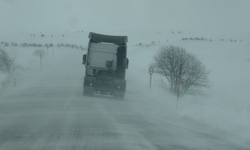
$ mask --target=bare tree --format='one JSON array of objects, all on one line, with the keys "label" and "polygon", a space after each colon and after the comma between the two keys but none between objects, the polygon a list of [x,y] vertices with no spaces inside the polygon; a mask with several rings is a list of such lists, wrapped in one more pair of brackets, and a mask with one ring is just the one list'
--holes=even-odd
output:
[{"label": "bare tree", "polygon": [[2,72],[6,74],[11,75],[11,73],[15,70],[16,66],[15,62],[15,58],[11,58],[7,52],[2,49],[0,49],[0,72]]},{"label": "bare tree", "polygon": [[154,62],[150,65],[155,68],[155,73],[157,73],[166,77],[170,86],[171,90],[171,92],[176,93],[177,93],[178,83],[179,77],[180,65],[182,65],[181,85],[180,88],[180,95],[189,94],[198,94],[203,95],[206,93],[202,92],[201,88],[208,88],[209,86],[208,75],[210,73],[202,63],[202,62],[198,60],[195,56],[189,53],[183,48],[178,47],[174,46],[170,46],[166,47],[162,47],[158,53],[154,56]]},{"label": "bare tree", "polygon": [[45,51],[41,49],[37,49],[34,53],[34,55],[39,56],[45,56]]},{"label": "bare tree", "polygon": [[53,44],[51,43],[50,42],[49,47],[53,47]]}]

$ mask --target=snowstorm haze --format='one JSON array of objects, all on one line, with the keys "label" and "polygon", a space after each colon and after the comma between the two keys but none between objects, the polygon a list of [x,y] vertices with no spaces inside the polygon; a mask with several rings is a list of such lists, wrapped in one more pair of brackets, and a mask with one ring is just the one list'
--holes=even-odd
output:
[{"label": "snowstorm haze", "polygon": [[[81,150],[118,150],[157,150],[161,149],[198,150],[249,150],[250,146],[250,91],[250,22],[249,18],[250,10],[250,0],[0,0],[0,146],[1,150],[19,149],[32,150],[64,150],[68,149]],[[191,54],[196,57],[184,57],[192,60],[197,58],[210,72],[208,76],[209,88],[200,90],[206,96],[186,94],[178,98],[176,94],[170,92],[171,87],[167,78],[157,73],[157,66],[153,66],[155,71],[151,76],[149,70],[155,60],[154,58],[163,47],[171,46],[185,48],[187,54]],[[105,43],[114,38],[107,38],[103,41],[95,41],[103,38],[89,39],[89,32],[94,32],[107,35],[122,35],[128,37],[128,42],[116,45]],[[201,73],[186,68],[190,63],[184,63],[183,72]],[[184,87],[186,76],[182,73],[179,87]],[[116,69],[112,70],[112,66],[107,66],[107,62],[116,63]],[[115,78],[121,73],[124,75],[126,81]],[[92,68],[94,63],[98,64],[98,70]],[[120,92],[121,99],[116,99]],[[11,68],[8,62],[13,62]],[[100,75],[106,72],[110,75]],[[110,86],[114,91],[109,92]],[[93,91],[101,87],[100,91]],[[164,66],[166,61],[161,61]],[[86,86],[93,90],[87,90]]]},{"label": "snowstorm haze", "polygon": [[225,34],[232,33],[248,33],[249,31],[250,22],[248,18],[250,13],[250,1],[246,0],[241,0],[237,1],[233,0],[206,0],[159,0],[155,1],[151,0],[128,0],[124,1],[112,0],[56,0],[0,0],[0,27],[1,25],[0,32],[25,32],[68,31],[82,30],[89,31],[108,32],[124,30],[137,31],[149,30],[158,31],[170,30],[203,33]]}]

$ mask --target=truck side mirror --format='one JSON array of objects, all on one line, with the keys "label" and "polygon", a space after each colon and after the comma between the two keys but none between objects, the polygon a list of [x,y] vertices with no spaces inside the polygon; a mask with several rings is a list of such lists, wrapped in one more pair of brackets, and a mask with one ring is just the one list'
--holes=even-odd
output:
[{"label": "truck side mirror", "polygon": [[84,54],[83,57],[82,64],[84,64],[85,66],[86,62],[86,54]]},{"label": "truck side mirror", "polygon": [[129,61],[128,57],[127,60],[126,69],[128,69]]}]

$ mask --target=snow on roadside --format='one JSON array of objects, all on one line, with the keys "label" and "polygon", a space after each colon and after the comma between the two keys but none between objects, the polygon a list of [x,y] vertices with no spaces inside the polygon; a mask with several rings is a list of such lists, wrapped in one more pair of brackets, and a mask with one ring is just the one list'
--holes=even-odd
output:
[{"label": "snow on roadside", "polygon": [[[57,63],[62,61],[62,57],[66,56],[74,51],[78,52],[79,50],[79,54],[80,54],[84,53],[79,49],[58,48],[54,48],[54,58],[53,56],[52,49],[46,50],[46,48],[22,47],[4,47],[6,48],[2,48],[7,51],[12,58],[16,58],[16,62],[20,67],[14,73],[13,78],[9,79],[5,74],[0,74],[0,83],[5,84],[4,87],[1,84],[0,89],[0,93],[5,94],[10,94],[13,92],[20,92],[25,89],[34,86],[40,86],[36,84],[41,80],[42,80],[43,76],[49,73],[48,71]],[[40,65],[40,57],[36,55],[34,55],[34,52],[38,49],[43,49],[46,53],[44,57],[43,55],[42,62],[42,68]],[[79,56],[79,64],[81,64],[81,57],[83,56]],[[16,81],[16,87],[14,87],[14,78]]]},{"label": "snow on roadside", "polygon": [[216,43],[207,45],[203,44],[203,45],[196,44],[196,49],[193,44],[192,48],[195,54],[202,58],[203,63],[211,70],[210,77],[212,84],[210,90],[210,97],[184,96],[180,103],[181,107],[179,113],[184,116],[189,116],[199,121],[222,129],[230,132],[234,132],[243,136],[250,139],[250,131],[249,127],[250,123],[250,104],[249,99],[250,95],[249,91],[250,87],[250,82],[247,78],[250,74],[250,70],[245,68],[248,68],[250,64],[246,61],[248,56],[247,54],[246,47],[241,43],[222,43],[216,42]]},{"label": "snow on roadside", "polygon": [[[209,96],[207,97],[186,95],[180,99],[178,108],[176,111],[176,97],[169,92],[167,86],[162,83],[162,78],[164,82],[164,77],[154,74],[153,77],[152,91],[143,93],[147,97],[152,100],[151,105],[157,105],[158,102],[158,107],[164,109],[164,107],[168,111],[176,113],[184,117],[188,117],[198,121],[226,131],[235,133],[250,140],[250,131],[249,127],[250,123],[250,104],[249,100],[250,94],[248,90],[250,89],[250,81],[246,78],[250,76],[250,70],[248,68],[250,64],[246,61],[250,55],[243,43],[217,42],[212,43],[206,42],[190,42],[180,41],[178,42],[172,42],[173,45],[184,47],[188,51],[194,54],[197,58],[201,60],[211,72],[209,78],[211,82],[211,86],[208,92]],[[131,49],[128,53],[131,64],[130,67],[136,69],[138,75],[137,79],[146,83],[142,86],[145,91],[148,91],[149,85],[149,80],[148,69],[154,55],[162,45],[158,44],[150,47],[130,47]],[[166,105],[165,107],[159,105]]]}]

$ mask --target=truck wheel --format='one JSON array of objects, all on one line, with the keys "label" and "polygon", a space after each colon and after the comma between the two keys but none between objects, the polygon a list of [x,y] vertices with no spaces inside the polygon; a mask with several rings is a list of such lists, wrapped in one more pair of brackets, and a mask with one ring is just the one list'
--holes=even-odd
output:
[{"label": "truck wheel", "polygon": [[89,92],[83,91],[83,95],[86,96],[92,96],[90,97],[94,96],[94,92]]},{"label": "truck wheel", "polygon": [[115,93],[114,96],[115,99],[118,99],[123,100],[125,96],[125,93],[118,93],[120,94]]}]

